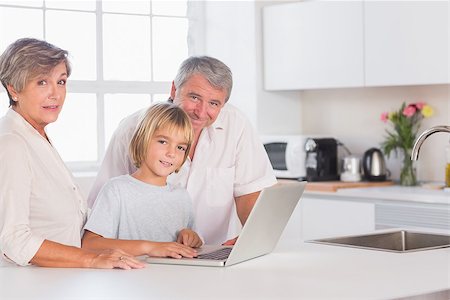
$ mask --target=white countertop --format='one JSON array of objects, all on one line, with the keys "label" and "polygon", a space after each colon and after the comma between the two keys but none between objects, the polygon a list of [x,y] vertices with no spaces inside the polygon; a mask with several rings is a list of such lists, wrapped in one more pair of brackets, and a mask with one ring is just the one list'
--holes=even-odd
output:
[{"label": "white countertop", "polygon": [[[347,299],[390,299],[450,290],[450,248],[408,253],[394,253],[306,243],[283,241],[272,254],[235,265],[223,268],[161,265],[148,265],[145,269],[125,271],[121,270],[64,269],[30,267],[0,267],[0,299],[43,299],[47,300],[80,299]],[[444,292],[446,296],[450,296],[450,292]]]},{"label": "white countertop", "polygon": [[389,200],[413,202],[435,204],[450,205],[450,191],[438,190],[431,189],[418,186],[414,187],[405,187],[397,185],[392,186],[360,188],[343,188],[334,193],[326,192],[318,192],[306,191],[304,195],[315,196],[323,196],[325,197],[330,196],[338,198],[355,199],[353,198],[372,200]]}]

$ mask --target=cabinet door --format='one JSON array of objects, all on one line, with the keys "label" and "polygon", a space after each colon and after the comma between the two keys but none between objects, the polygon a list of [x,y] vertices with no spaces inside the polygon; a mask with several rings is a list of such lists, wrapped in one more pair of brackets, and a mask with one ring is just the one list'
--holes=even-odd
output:
[{"label": "cabinet door", "polygon": [[447,1],[366,1],[364,5],[365,13],[365,63],[366,75],[365,82],[366,86],[410,85],[423,84],[444,84],[449,82],[449,14]]},{"label": "cabinet door", "polygon": [[269,6],[265,7],[263,13],[264,74],[265,86],[266,90],[285,90],[340,87],[355,87],[363,85],[363,35],[362,16],[363,8],[361,2],[342,1],[334,2],[308,1],[306,2]]},{"label": "cabinet door", "polygon": [[330,237],[335,237],[373,232],[375,228],[375,207],[374,203],[355,202],[339,200],[321,199],[304,195],[301,201],[301,240],[307,240]]}]

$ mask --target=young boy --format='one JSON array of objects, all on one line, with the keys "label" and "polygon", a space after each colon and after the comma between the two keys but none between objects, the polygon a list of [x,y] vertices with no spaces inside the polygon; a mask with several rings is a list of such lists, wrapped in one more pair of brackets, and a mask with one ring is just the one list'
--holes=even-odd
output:
[{"label": "young boy", "polygon": [[159,103],[150,107],[136,129],[130,144],[130,155],[137,169],[135,173],[128,175],[123,175],[112,179],[104,186],[99,194],[89,218],[84,228],[86,230],[82,242],[82,247],[92,249],[119,248],[133,255],[146,255],[163,257],[167,256],[176,258],[197,256],[194,248],[202,246],[202,241],[195,231],[190,229],[193,225],[193,214],[191,200],[186,190],[169,185],[166,180],[168,175],[179,170],[187,158],[193,137],[192,128],[189,118],[183,110],[174,104],[166,103]]}]

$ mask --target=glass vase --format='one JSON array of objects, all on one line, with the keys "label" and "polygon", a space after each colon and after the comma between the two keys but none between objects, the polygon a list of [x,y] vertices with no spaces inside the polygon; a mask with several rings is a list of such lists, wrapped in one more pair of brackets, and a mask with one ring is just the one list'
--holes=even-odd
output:
[{"label": "glass vase", "polygon": [[411,154],[412,150],[410,149],[404,149],[404,157],[400,175],[400,185],[405,186],[415,186],[417,183],[416,175],[416,171],[413,165],[413,161],[411,159]]}]

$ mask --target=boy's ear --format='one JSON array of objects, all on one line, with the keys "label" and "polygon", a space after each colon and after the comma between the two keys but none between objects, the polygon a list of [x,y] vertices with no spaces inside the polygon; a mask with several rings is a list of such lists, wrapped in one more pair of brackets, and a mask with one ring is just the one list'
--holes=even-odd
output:
[{"label": "boy's ear", "polygon": [[171,91],[170,95],[171,99],[175,99],[176,87],[175,89],[174,81],[172,81]]}]

